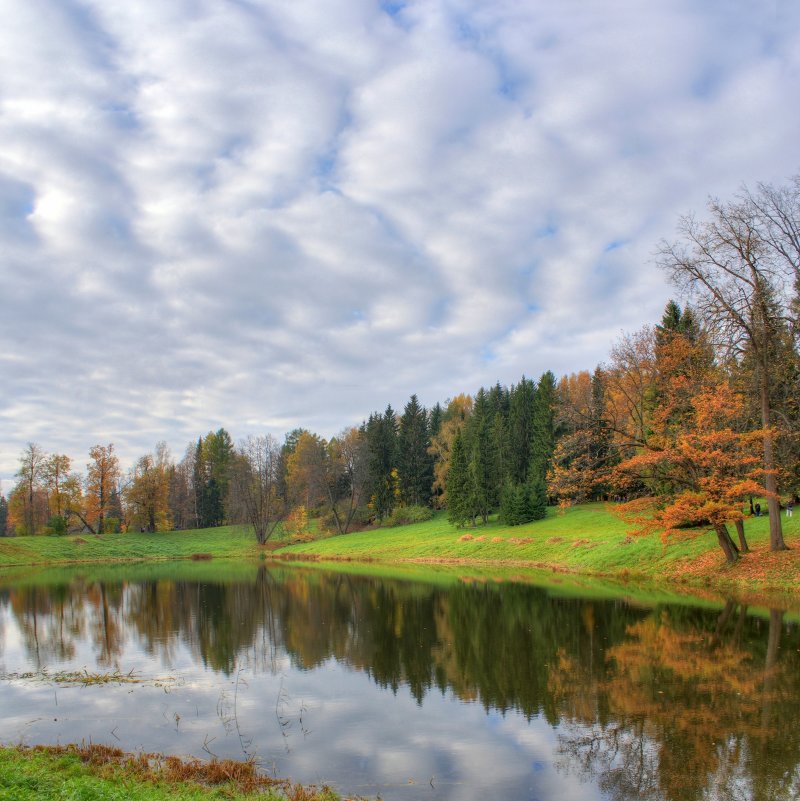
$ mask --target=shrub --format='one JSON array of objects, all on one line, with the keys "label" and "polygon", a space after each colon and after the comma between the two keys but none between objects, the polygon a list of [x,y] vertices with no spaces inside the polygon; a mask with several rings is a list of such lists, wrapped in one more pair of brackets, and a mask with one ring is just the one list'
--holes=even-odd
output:
[{"label": "shrub", "polygon": [[293,509],[289,514],[284,522],[283,527],[290,539],[306,533],[308,529],[308,514],[305,506],[301,505]]},{"label": "shrub", "polygon": [[65,536],[68,532],[68,527],[66,518],[59,515],[54,515],[49,519],[47,527],[45,531],[47,535],[54,536]]},{"label": "shrub", "polygon": [[430,507],[415,505],[396,507],[391,514],[383,521],[382,525],[386,527],[392,527],[425,522],[433,518],[433,511]]}]

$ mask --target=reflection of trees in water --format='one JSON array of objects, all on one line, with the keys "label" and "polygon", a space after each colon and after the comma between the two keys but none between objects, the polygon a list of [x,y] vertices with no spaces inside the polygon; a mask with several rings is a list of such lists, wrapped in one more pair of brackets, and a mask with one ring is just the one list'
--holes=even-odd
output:
[{"label": "reflection of trees in water", "polygon": [[558,728],[560,766],[583,779],[594,779],[609,798],[620,799],[789,799],[799,790],[800,730],[794,723],[800,711],[800,679],[797,626],[786,626],[780,611],[765,618],[746,615],[746,609],[730,602],[720,613],[680,606],[648,611],[617,601],[554,598],[541,589],[524,585],[465,583],[446,589],[420,584],[261,566],[252,582],[204,583],[158,580],[127,585],[95,583],[12,590],[8,597],[32,660],[39,666],[73,655],[78,638],[91,637],[100,665],[116,665],[127,641],[135,638],[151,654],[170,664],[181,643],[205,666],[230,676],[245,663],[257,671],[277,671],[286,658],[298,669],[309,670],[332,658],[369,675],[377,685],[396,691],[405,685],[420,703],[434,688],[503,712],[516,710],[528,717],[541,716]]},{"label": "reflection of trees in water", "polygon": [[559,735],[559,767],[575,774],[583,781],[596,780],[600,789],[616,801],[662,799],[659,789],[659,765],[657,745],[645,734],[646,720],[642,718],[621,724],[610,722],[603,724],[580,725],[570,721],[563,721]]},{"label": "reflection of trees in water", "polygon": [[765,636],[765,620],[746,618],[745,610],[729,602],[716,621],[694,610],[671,610],[652,615],[628,627],[625,638],[607,649],[608,675],[603,681],[592,681],[562,652],[551,684],[559,693],[562,675],[591,687],[590,694],[608,707],[611,717],[604,723],[585,713],[569,717],[558,735],[562,766],[584,778],[593,778],[614,799],[645,798],[668,799],[794,799],[799,789],[800,738],[794,723],[800,710],[798,691],[797,631],[792,632],[792,646],[783,659],[778,659],[783,613],[771,611]]},{"label": "reflection of trees in water", "polygon": [[6,613],[10,603],[10,595],[8,590],[0,590],[0,657],[4,655],[6,635],[5,628]]},{"label": "reflection of trees in water", "polygon": [[63,661],[74,657],[77,640],[84,636],[87,630],[83,598],[77,597],[65,586],[51,587],[29,587],[8,592],[8,601],[22,637],[24,647],[37,671],[55,661]]}]

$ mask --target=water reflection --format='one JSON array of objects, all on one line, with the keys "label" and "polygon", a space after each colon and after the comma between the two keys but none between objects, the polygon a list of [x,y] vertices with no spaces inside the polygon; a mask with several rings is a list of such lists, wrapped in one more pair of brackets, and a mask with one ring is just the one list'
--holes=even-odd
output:
[{"label": "water reflection", "polygon": [[[196,752],[208,747],[212,716],[244,752],[270,758],[285,744],[279,769],[302,781],[334,780],[342,792],[380,793],[383,798],[504,798],[715,799],[794,799],[800,794],[800,667],[798,626],[779,609],[757,615],[734,603],[712,610],[686,606],[635,606],[625,602],[553,597],[543,589],[521,584],[457,583],[450,587],[264,566],[247,582],[168,580],[102,582],[75,578],[57,585],[19,586],[0,592],[0,633],[5,673],[90,665],[93,670],[134,670],[151,677],[170,670],[189,684],[169,702],[140,690],[136,698],[151,717],[162,716],[157,732],[126,718],[134,747]],[[33,739],[63,738],[77,729],[53,730],[49,696],[16,678],[3,683],[4,710],[43,702]],[[106,709],[124,717],[125,689],[109,690],[101,697]],[[407,773],[414,775],[414,785],[400,785]]]}]

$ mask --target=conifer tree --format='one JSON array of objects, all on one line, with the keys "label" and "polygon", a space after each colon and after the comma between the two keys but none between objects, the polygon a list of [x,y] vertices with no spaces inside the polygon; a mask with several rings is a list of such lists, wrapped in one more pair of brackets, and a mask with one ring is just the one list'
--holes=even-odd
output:
[{"label": "conifer tree", "polygon": [[510,478],[509,469],[509,444],[507,420],[501,411],[495,411],[491,422],[490,435],[492,446],[492,458],[494,463],[492,469],[494,477],[494,489],[493,506],[497,507],[500,502],[503,487]]},{"label": "conifer tree", "polygon": [[464,438],[460,430],[454,437],[451,454],[450,467],[447,476],[447,493],[448,519],[452,524],[462,527],[468,522],[474,523],[476,512],[476,495],[465,446]]},{"label": "conifer tree", "polygon": [[509,459],[508,472],[511,482],[515,484],[523,484],[527,480],[531,453],[531,445],[533,409],[534,398],[536,390],[534,383],[523,376],[519,384],[511,387],[509,398],[508,441],[508,455]]},{"label": "conifer tree", "polygon": [[210,432],[204,437],[199,439],[195,450],[194,471],[194,484],[198,522],[201,527],[214,527],[222,525],[226,518],[225,504],[227,499],[234,449],[230,435],[223,427],[214,432]]},{"label": "conifer tree", "polygon": [[556,400],[556,385],[555,378],[552,372],[548,371],[542,375],[536,389],[532,405],[532,415],[530,439],[530,452],[527,479],[534,482],[546,481],[547,472],[550,467],[555,446],[555,418],[554,411]]},{"label": "conifer tree", "polygon": [[397,468],[402,502],[408,505],[426,505],[430,504],[433,476],[433,460],[429,450],[431,444],[428,428],[428,416],[426,410],[419,403],[416,395],[412,395],[400,420],[398,436]]},{"label": "conifer tree", "polygon": [[444,412],[440,403],[438,401],[430,411],[429,416],[428,431],[429,429],[429,436],[431,440],[439,433],[441,426]]},{"label": "conifer tree", "polygon": [[499,484],[497,472],[497,461],[495,455],[495,445],[491,437],[490,418],[491,411],[486,391],[482,387],[476,395],[472,415],[467,426],[465,442],[468,455],[468,462],[474,486],[476,513],[480,515],[484,523],[488,522],[489,513],[497,506],[499,499]]},{"label": "conifer tree", "polygon": [[515,484],[508,480],[504,486],[502,492],[500,514],[501,520],[506,524],[510,526],[515,526],[525,522],[525,500],[524,485],[520,484]]},{"label": "conifer tree", "polygon": [[546,481],[543,476],[533,476],[526,485],[526,500],[525,511],[527,518],[525,522],[545,519],[546,513],[548,502]]},{"label": "conifer tree", "polygon": [[384,414],[376,413],[370,416],[365,428],[369,458],[370,493],[372,505],[378,519],[381,520],[391,513],[397,501],[396,461],[397,449],[397,425],[394,410],[388,405]]}]

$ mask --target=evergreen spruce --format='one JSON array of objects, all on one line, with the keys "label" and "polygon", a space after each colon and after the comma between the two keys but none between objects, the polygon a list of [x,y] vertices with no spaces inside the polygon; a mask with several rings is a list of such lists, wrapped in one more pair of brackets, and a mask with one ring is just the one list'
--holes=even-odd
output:
[{"label": "evergreen spruce", "polygon": [[523,522],[541,520],[546,517],[548,501],[546,481],[543,476],[534,476],[525,486],[525,512],[527,519]]},{"label": "evergreen spruce", "polygon": [[416,395],[412,395],[400,420],[398,437],[397,466],[401,498],[404,504],[411,505],[428,506],[431,500],[433,473],[433,459],[429,452],[430,444],[427,412],[419,403]]},{"label": "evergreen spruce", "polygon": [[523,485],[515,484],[509,481],[504,485],[501,496],[500,518],[506,525],[513,526],[522,524],[524,515],[524,501],[522,489]]},{"label": "evergreen spruce", "polygon": [[533,382],[523,376],[519,384],[511,387],[509,401],[508,440],[508,476],[513,484],[522,484],[527,480],[530,460],[533,416],[533,406],[536,389]]},{"label": "evergreen spruce", "polygon": [[369,478],[371,502],[378,520],[382,520],[390,514],[394,508],[397,500],[396,462],[397,448],[397,425],[394,410],[388,405],[383,415],[376,413],[370,416],[365,428],[369,460]]},{"label": "evergreen spruce", "polygon": [[468,453],[468,462],[473,482],[476,515],[480,515],[484,523],[488,522],[489,513],[498,506],[499,484],[495,446],[491,436],[490,419],[491,410],[485,390],[481,388],[475,398],[472,415],[468,423],[465,441]]},{"label": "evergreen spruce", "polygon": [[492,504],[495,509],[499,506],[503,487],[510,478],[509,469],[509,441],[506,417],[499,411],[495,411],[491,422],[490,437],[492,444],[492,458],[494,462],[492,469],[494,480],[494,494],[492,500]]},{"label": "evergreen spruce", "polygon": [[542,481],[546,483],[546,476],[551,464],[555,445],[555,424],[556,384],[555,377],[552,372],[546,371],[542,376],[536,388],[532,406],[532,414],[530,444],[530,452],[527,479],[534,482]]},{"label": "evergreen spruce", "polygon": [[450,468],[448,473],[446,486],[447,496],[448,519],[452,524],[462,527],[468,522],[474,523],[476,513],[475,490],[462,433],[459,431],[455,436],[452,446]]},{"label": "evergreen spruce", "polygon": [[221,526],[226,520],[225,504],[227,497],[233,459],[234,447],[230,435],[223,427],[216,432],[210,432],[203,438],[199,439],[195,450],[194,471],[193,475],[198,525],[203,528]]},{"label": "evergreen spruce", "polygon": [[656,346],[664,346],[675,333],[682,333],[682,312],[678,304],[674,300],[670,299],[667,303],[660,323],[655,326],[655,330]]},{"label": "evergreen spruce", "polygon": [[438,401],[430,411],[428,426],[429,436],[432,440],[439,433],[443,419],[444,412],[440,403]]}]

